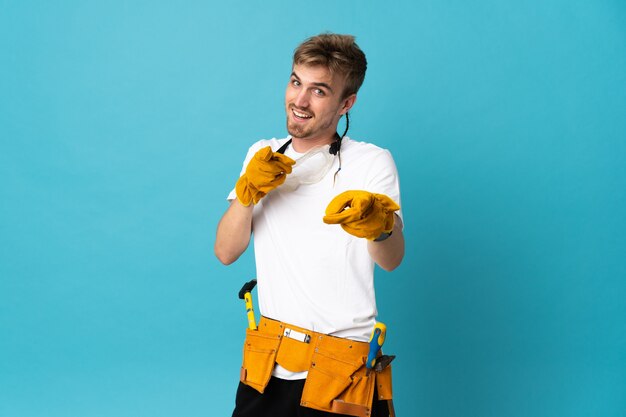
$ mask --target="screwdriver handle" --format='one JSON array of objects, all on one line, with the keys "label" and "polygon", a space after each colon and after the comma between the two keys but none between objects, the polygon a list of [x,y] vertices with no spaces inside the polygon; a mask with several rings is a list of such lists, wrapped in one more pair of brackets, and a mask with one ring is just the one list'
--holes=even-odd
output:
[{"label": "screwdriver handle", "polygon": [[384,343],[386,335],[386,328],[385,324],[379,322],[375,324],[375,325],[370,338],[369,345],[369,351],[366,364],[366,368],[370,370],[374,367],[376,360],[378,354],[381,348]]}]

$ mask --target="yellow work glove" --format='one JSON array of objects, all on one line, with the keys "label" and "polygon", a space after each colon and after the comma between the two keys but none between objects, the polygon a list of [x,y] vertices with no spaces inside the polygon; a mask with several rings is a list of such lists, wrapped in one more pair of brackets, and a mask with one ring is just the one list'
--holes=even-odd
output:
[{"label": "yellow work glove", "polygon": [[270,145],[257,151],[246,167],[246,171],[239,179],[236,184],[235,190],[238,199],[243,205],[248,206],[252,203],[256,204],[270,191],[282,184],[286,180],[286,175],[292,172],[292,167],[295,163],[294,160],[282,154],[272,152]]},{"label": "yellow work glove", "polygon": [[394,225],[394,211],[401,209],[395,202],[385,195],[372,193],[360,190],[350,190],[337,195],[329,204],[326,209],[326,214],[322,220],[328,224],[340,224],[345,231],[355,236],[373,240],[377,238],[383,233],[390,233]]}]

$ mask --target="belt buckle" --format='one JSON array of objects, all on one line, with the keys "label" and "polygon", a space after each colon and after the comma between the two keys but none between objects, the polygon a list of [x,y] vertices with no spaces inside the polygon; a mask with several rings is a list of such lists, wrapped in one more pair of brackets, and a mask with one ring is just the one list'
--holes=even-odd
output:
[{"label": "belt buckle", "polygon": [[284,336],[298,341],[304,343],[309,343],[311,338],[311,336],[305,333],[300,332],[292,329],[286,328],[285,328],[284,332]]}]

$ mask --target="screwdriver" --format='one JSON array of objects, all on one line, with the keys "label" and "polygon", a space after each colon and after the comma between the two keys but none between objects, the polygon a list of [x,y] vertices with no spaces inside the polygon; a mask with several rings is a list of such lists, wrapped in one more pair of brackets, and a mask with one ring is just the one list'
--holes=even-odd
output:
[{"label": "screwdriver", "polygon": [[385,340],[386,332],[386,325],[378,321],[375,325],[370,338],[369,345],[369,352],[367,357],[366,368],[367,369],[366,373],[368,376],[376,362],[377,356]]}]

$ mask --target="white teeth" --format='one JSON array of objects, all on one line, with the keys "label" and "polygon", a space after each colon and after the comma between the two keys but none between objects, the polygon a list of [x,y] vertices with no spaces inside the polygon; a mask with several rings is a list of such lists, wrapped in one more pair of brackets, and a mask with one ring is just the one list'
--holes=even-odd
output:
[{"label": "white teeth", "polygon": [[297,112],[297,111],[292,109],[292,110],[294,114],[295,115],[300,118],[311,118],[312,116],[307,115],[303,113]]}]

